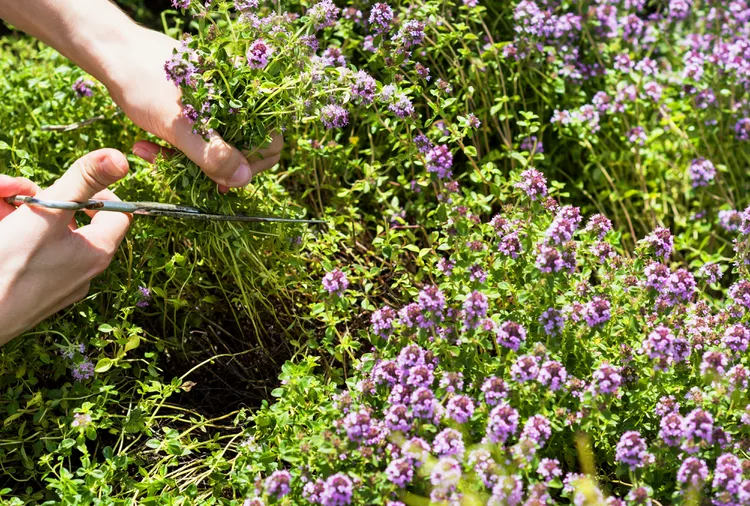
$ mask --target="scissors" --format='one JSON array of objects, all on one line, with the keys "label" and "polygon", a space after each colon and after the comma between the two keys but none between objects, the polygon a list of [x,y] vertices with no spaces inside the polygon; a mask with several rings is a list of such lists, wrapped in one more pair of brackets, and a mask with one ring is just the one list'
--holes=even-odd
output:
[{"label": "scissors", "polygon": [[319,220],[297,219],[268,216],[227,215],[223,214],[213,214],[197,208],[188,206],[158,203],[154,202],[127,202],[103,200],[90,200],[82,202],[43,200],[30,196],[17,196],[4,198],[7,203],[14,205],[27,205],[55,209],[74,211],[88,210],[130,213],[135,215],[162,216],[176,218],[183,218],[207,221],[240,222],[269,223],[275,222],[288,223],[298,223],[321,224],[326,222]]}]

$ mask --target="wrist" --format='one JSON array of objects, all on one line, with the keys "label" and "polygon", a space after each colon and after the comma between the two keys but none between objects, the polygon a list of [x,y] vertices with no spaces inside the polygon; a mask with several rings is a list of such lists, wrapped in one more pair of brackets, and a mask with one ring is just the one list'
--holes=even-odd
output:
[{"label": "wrist", "polygon": [[118,82],[123,81],[123,76],[127,71],[124,64],[132,55],[134,48],[148,30],[136,24],[116,7],[107,3],[109,7],[115,11],[99,18],[102,22],[94,22],[89,18],[80,20],[81,25],[85,27],[77,37],[71,37],[71,53],[69,57],[82,68],[101,82],[109,89],[116,87]]}]

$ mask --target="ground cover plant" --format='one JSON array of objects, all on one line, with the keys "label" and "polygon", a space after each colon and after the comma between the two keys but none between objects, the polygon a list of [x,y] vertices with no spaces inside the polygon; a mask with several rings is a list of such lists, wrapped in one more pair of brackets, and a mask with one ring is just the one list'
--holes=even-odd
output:
[{"label": "ground cover plant", "polygon": [[[165,13],[143,1],[122,2],[131,14],[183,41],[165,67],[165,76],[183,91],[184,112],[200,135],[213,129],[240,148],[261,146],[280,133],[287,143],[279,167],[255,179],[248,189],[223,194],[179,152],[148,165],[131,158],[132,174],[115,188],[122,199],[187,203],[222,213],[268,213],[324,219],[324,227],[241,226],[137,219],[112,266],[94,285],[90,297],[1,349],[3,425],[0,429],[1,499],[4,504],[508,504],[746,504],[750,501],[747,380],[748,222],[743,181],[748,171],[748,5],[743,2],[559,2],[437,1],[391,2],[175,0]],[[119,113],[101,86],[50,49],[15,34],[4,38],[0,67],[2,171],[49,184],[77,157],[100,146],[128,149],[142,134]]]}]

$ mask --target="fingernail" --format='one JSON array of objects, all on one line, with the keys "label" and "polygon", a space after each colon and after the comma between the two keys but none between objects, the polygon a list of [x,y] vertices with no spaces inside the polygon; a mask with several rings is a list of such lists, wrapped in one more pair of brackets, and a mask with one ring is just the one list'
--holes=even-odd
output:
[{"label": "fingernail", "polygon": [[227,186],[232,187],[242,187],[248,185],[252,178],[252,173],[250,167],[246,163],[242,163],[238,168],[231,178],[227,182]]},{"label": "fingernail", "polygon": [[112,183],[118,181],[127,174],[127,168],[122,166],[123,165],[119,163],[111,156],[106,156],[101,161],[99,167],[101,171],[105,174]]}]

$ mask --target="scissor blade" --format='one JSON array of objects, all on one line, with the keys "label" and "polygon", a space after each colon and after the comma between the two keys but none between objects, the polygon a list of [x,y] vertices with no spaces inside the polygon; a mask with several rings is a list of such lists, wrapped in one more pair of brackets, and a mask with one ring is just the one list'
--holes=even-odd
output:
[{"label": "scissor blade", "polygon": [[243,222],[270,223],[274,222],[289,223],[321,224],[326,222],[319,220],[299,219],[265,216],[228,215],[208,213],[194,207],[154,202],[130,202],[95,200],[91,200],[84,202],[73,202],[44,200],[29,196],[14,196],[3,199],[8,203],[18,205],[23,204],[54,209],[75,211],[88,210],[132,213],[137,215],[158,216],[177,218],[183,218],[206,221]]},{"label": "scissor blade", "polygon": [[275,217],[213,214],[202,212],[191,212],[177,211],[158,209],[149,209],[143,208],[135,211],[133,214],[151,216],[163,216],[177,218],[184,218],[196,220],[207,221],[242,222],[271,223],[271,222],[292,223],[321,224],[326,222],[320,220],[298,219]]}]

